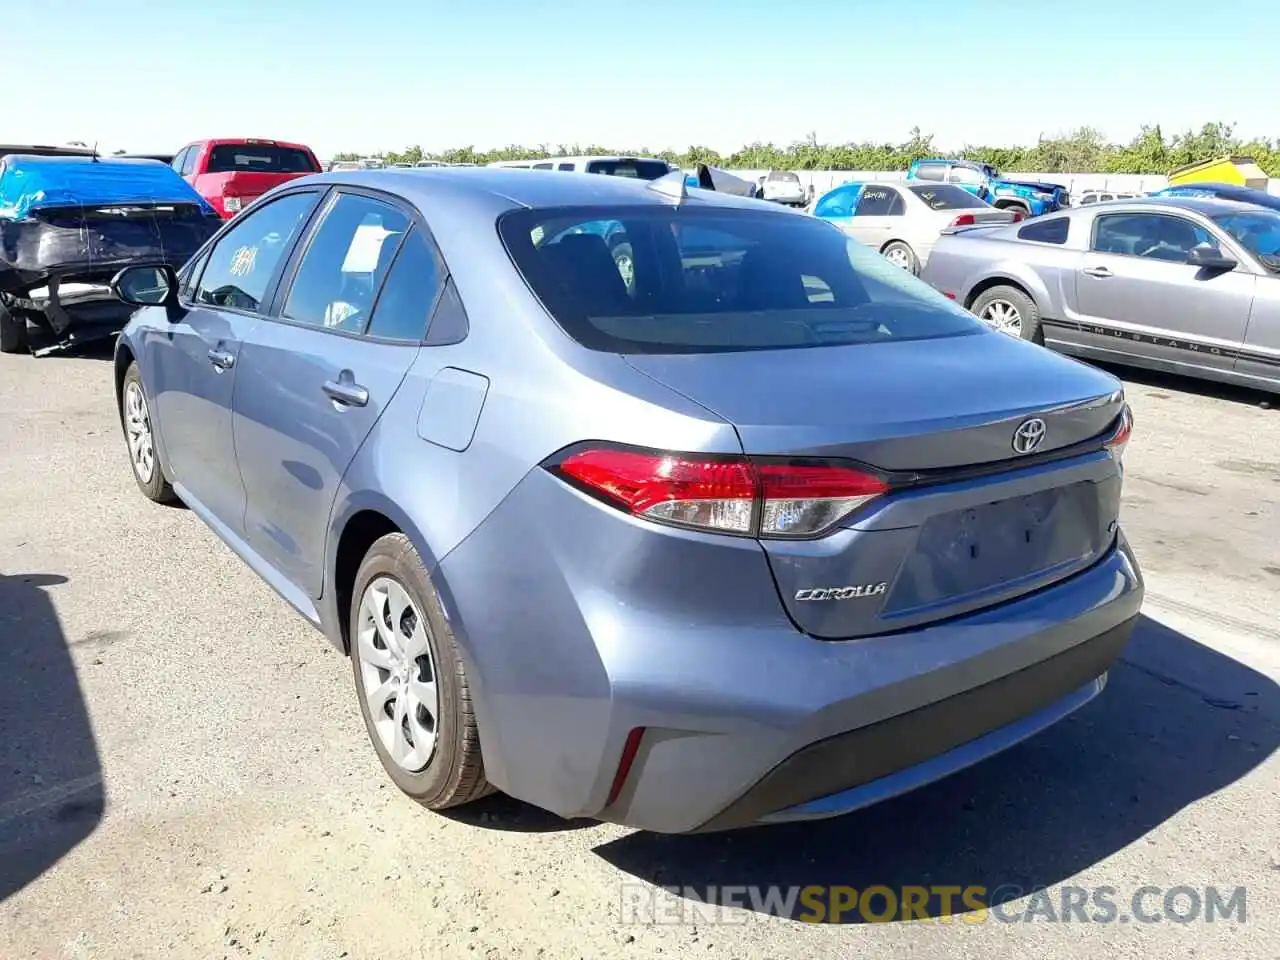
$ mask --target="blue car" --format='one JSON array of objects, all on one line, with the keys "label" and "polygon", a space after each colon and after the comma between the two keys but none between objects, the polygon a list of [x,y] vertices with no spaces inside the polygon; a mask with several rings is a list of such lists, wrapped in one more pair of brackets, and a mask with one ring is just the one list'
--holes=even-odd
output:
[{"label": "blue car", "polygon": [[908,169],[907,180],[954,184],[972,193],[996,208],[1019,212],[1025,217],[1037,216],[1070,206],[1070,197],[1067,189],[1061,185],[1043,182],[1008,180],[991,164],[965,160],[928,159],[913,162]]},{"label": "blue car", "polygon": [[1280,211],[1280,197],[1267,192],[1239,185],[1213,182],[1205,182],[1167,187],[1149,195],[1156,197],[1208,198],[1224,199],[1253,204]]},{"label": "blue car", "polygon": [[179,267],[220,227],[220,217],[171,167],[151,160],[97,157],[90,152],[36,148],[42,154],[6,153],[0,157],[0,353],[22,353],[31,348],[31,328],[50,341],[38,353],[117,333],[132,313],[110,293],[109,280],[124,266],[142,262]]},{"label": "blue car", "polygon": [[[711,830],[832,816],[908,790],[995,753],[1058,721],[1099,693],[1139,614],[1143,581],[1117,520],[1131,415],[1112,376],[1003,335],[829,225],[795,210],[684,186],[681,172],[655,181],[450,169],[331,172],[277,187],[228,223],[184,268],[133,266],[114,278],[118,296],[139,308],[115,352],[116,399],[136,484],[153,501],[179,500],[349,658],[357,697],[374,751],[398,788],[433,810],[465,803],[495,788],[566,817],[595,817],[662,832]],[[594,222],[623,223],[634,254],[635,282],[628,287]]]}]

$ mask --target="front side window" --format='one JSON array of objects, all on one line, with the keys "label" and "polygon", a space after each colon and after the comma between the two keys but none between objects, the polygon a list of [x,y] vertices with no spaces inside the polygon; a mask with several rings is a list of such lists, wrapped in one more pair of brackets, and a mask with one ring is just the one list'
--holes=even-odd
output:
[{"label": "front side window", "polygon": [[[516,267],[545,308],[569,335],[588,348],[617,353],[699,353],[812,347],[921,339],[985,333],[984,326],[966,311],[875,252],[815,218],[715,207],[568,207],[512,211],[499,219],[499,232]],[[598,225],[611,224],[607,237]]]},{"label": "front side window", "polygon": [[900,214],[903,209],[903,201],[897,191],[891,188],[872,184],[865,187],[862,192],[854,213],[855,217],[874,216],[888,216]]},{"label": "front side window", "polygon": [[1092,248],[1095,252],[1132,256],[1174,263],[1186,263],[1191,250],[1199,244],[1213,242],[1208,231],[1189,220],[1171,215],[1137,214],[1116,214],[1097,217]]},{"label": "front side window", "polygon": [[285,195],[238,219],[233,227],[218,241],[201,276],[194,300],[199,304],[256,312],[260,310],[272,281],[316,201],[314,191]]},{"label": "front side window", "polygon": [[282,316],[303,324],[351,332],[362,332],[369,320],[375,299],[400,244],[410,225],[408,216],[396,207],[361,195],[337,194],[326,210],[307,247],[291,286]]},{"label": "front side window", "polygon": [[967,185],[981,185],[984,181],[983,173],[979,170],[964,166],[953,166],[949,173],[948,182]]},{"label": "front side window", "polygon": [[919,184],[908,188],[932,210],[948,210],[986,208],[991,206],[973,194],[957,186],[946,184],[924,186]]},{"label": "front side window", "polygon": [[184,161],[188,154],[192,151],[193,147],[187,147],[178,153],[170,163],[170,167],[176,172],[183,174],[184,170]]},{"label": "front side window", "polygon": [[814,209],[814,215],[821,218],[851,217],[863,188],[863,184],[846,184],[829,192],[820,199]]}]

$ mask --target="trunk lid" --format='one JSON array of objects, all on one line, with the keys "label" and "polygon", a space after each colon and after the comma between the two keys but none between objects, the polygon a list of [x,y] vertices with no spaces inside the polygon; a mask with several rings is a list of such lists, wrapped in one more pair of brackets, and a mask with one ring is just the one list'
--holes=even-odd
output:
[{"label": "trunk lid", "polygon": [[249,171],[199,174],[195,179],[194,184],[197,191],[214,205],[221,212],[225,213],[223,202],[229,197],[239,198],[243,207],[275,187],[310,174],[303,172],[288,173]]},{"label": "trunk lid", "polygon": [[[800,628],[820,638],[841,639],[890,632],[980,609],[1044,586],[1093,564],[1110,549],[1115,537],[1121,479],[1118,464],[1101,449],[1101,437],[1121,414],[1124,405],[1118,382],[1107,374],[995,332],[920,341],[787,350],[689,355],[633,355],[626,358],[633,366],[733,423],[748,456],[836,458],[855,461],[894,475],[895,489],[849,516],[827,535],[812,540],[762,540],[785,608]],[[1013,446],[1014,431],[1032,417],[1044,422],[1043,440],[1031,454],[1021,455]]]}]

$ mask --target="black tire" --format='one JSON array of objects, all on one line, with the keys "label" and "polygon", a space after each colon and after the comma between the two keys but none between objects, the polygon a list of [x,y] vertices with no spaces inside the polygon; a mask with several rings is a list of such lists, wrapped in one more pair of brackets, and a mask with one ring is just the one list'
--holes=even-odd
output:
[{"label": "black tire", "polygon": [[[164,504],[175,503],[178,499],[165,473],[154,438],[153,427],[150,414],[150,399],[146,393],[137,364],[133,362],[129,365],[121,385],[119,415],[129,457],[131,471],[140,491],[151,501]],[[149,476],[145,476],[135,457],[130,440],[131,433],[128,418],[127,409],[131,390],[136,388],[142,397],[152,451],[152,467]]]},{"label": "black tire", "polygon": [[11,311],[4,302],[0,302],[0,353],[9,354],[19,354],[29,352],[27,322],[23,314]]},{"label": "black tire", "polygon": [[[418,552],[406,535],[395,533],[383,536],[372,545],[359,568],[353,586],[349,618],[350,656],[357,697],[371,743],[388,775],[405,794],[430,809],[438,810],[469,803],[494,791],[485,778],[479,729],[474,714],[464,661]],[[379,577],[389,578],[401,586],[425,618],[438,698],[438,714],[434,749],[424,769],[411,773],[396,763],[386,749],[372,719],[362,672],[359,637],[362,599],[369,584]]]},{"label": "black tire", "polygon": [[1021,321],[1021,337],[1043,346],[1044,339],[1039,310],[1033,299],[1020,289],[1009,285],[1001,285],[989,288],[979,295],[971,307],[971,311],[975,316],[982,318],[987,309],[994,303],[1003,302],[1017,310]]},{"label": "black tire", "polygon": [[906,242],[894,240],[888,243],[881,250],[882,255],[892,260],[891,252],[901,254],[905,259],[904,268],[914,276],[918,276],[921,268],[919,261],[911,247]]},{"label": "black tire", "polygon": [[1032,217],[1031,210],[1023,204],[1017,203],[1009,203],[1002,206],[998,206],[997,209],[1001,209],[1016,213],[1020,213],[1024,221]]}]

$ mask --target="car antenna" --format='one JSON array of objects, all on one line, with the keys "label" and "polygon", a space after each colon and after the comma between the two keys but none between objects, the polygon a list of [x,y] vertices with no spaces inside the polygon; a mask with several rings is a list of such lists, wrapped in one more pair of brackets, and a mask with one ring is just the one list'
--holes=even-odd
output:
[{"label": "car antenna", "polygon": [[677,169],[665,175],[649,182],[648,188],[673,200],[678,207],[688,196],[684,170]]}]

